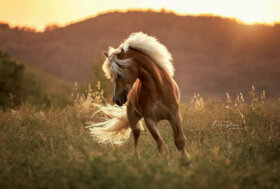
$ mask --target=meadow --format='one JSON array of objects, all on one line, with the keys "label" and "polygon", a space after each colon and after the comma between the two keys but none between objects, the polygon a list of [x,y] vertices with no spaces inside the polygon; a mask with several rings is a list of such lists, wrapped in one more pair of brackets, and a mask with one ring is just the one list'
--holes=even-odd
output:
[{"label": "meadow", "polygon": [[192,164],[188,167],[180,165],[179,156],[174,144],[170,125],[164,121],[159,124],[160,132],[169,147],[169,163],[160,157],[155,143],[147,130],[142,131],[139,143],[141,161],[132,156],[133,142],[132,136],[127,143],[120,146],[102,145],[95,142],[85,127],[87,123],[95,119],[91,117],[95,110],[92,106],[92,102],[104,103],[103,93],[99,86],[97,91],[88,90],[84,95],[74,90],[72,103],[62,108],[51,107],[47,108],[35,106],[29,103],[24,103],[17,107],[0,111],[0,188],[279,188],[280,158],[280,99],[266,99],[265,92],[257,92],[253,87],[249,94],[250,98],[244,100],[243,93],[233,97],[229,94],[223,99],[209,99],[203,100],[199,95],[195,95],[191,101],[182,102],[181,109],[185,133],[187,137],[187,149],[192,156]]}]

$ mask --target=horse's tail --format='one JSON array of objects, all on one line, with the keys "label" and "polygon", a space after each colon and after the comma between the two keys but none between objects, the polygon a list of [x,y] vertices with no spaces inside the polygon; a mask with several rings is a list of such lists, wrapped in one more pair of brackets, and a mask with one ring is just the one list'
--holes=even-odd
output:
[{"label": "horse's tail", "polygon": [[[103,116],[104,121],[98,122],[93,122],[88,126],[86,127],[90,129],[90,132],[93,137],[97,142],[102,143],[117,144],[121,144],[127,141],[130,135],[131,131],[127,118],[126,107],[125,105],[121,107],[114,105],[107,104],[105,105],[98,104],[94,104],[95,107],[99,110],[95,112],[94,116],[99,113],[103,113],[104,118]],[[143,128],[141,122],[139,126]]]}]

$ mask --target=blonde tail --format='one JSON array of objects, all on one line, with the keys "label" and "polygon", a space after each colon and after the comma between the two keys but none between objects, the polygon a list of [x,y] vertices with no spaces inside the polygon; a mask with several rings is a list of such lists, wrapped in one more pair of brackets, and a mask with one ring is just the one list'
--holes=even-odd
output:
[{"label": "blonde tail", "polygon": [[[94,106],[99,109],[97,110],[99,111],[95,112],[94,116],[99,113],[103,112],[107,118],[103,118],[104,120],[105,121],[92,123],[86,128],[89,128],[91,134],[96,141],[100,143],[119,144],[121,144],[127,141],[130,135],[131,131],[127,118],[126,107],[125,105],[121,107],[114,105],[106,104],[105,106],[100,104],[94,104]],[[142,123],[138,125],[143,128]]]}]

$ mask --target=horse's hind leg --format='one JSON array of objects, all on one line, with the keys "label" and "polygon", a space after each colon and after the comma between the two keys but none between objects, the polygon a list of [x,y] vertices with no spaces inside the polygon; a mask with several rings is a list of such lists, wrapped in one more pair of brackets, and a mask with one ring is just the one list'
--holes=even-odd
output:
[{"label": "horse's hind leg", "polygon": [[128,105],[127,108],[127,113],[128,121],[134,137],[134,147],[133,152],[135,156],[139,159],[140,159],[140,154],[138,148],[138,140],[140,136],[140,132],[141,132],[139,127],[137,127],[137,124],[138,122],[141,118],[136,112],[131,105]]},{"label": "horse's hind leg", "polygon": [[148,118],[144,118],[145,120],[146,125],[151,134],[156,142],[157,143],[158,149],[161,155],[166,159],[168,158],[168,148],[167,146],[161,137],[157,128],[156,123],[153,119]]},{"label": "horse's hind leg", "polygon": [[181,153],[182,161],[183,159],[184,163],[189,164],[190,162],[190,156],[188,152],[187,152],[185,148],[186,138],[183,131],[183,128],[181,115],[179,109],[172,117],[171,121],[170,119],[170,123],[171,123],[174,135],[174,138],[175,144],[177,148]]}]

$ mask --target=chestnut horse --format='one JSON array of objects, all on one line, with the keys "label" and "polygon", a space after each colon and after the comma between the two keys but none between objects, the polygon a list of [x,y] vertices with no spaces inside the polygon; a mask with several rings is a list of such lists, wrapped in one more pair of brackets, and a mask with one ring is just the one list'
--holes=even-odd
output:
[{"label": "chestnut horse", "polygon": [[103,122],[93,123],[90,127],[91,133],[95,139],[102,143],[109,143],[118,144],[127,140],[132,130],[134,138],[134,152],[136,156],[140,158],[138,147],[138,141],[142,126],[137,124],[142,117],[148,129],[157,144],[160,154],[167,158],[168,156],[168,148],[166,144],[163,140],[157,128],[157,123],[161,120],[168,120],[172,127],[174,135],[174,139],[177,149],[181,152],[183,160],[189,164],[190,157],[185,148],[186,139],[183,130],[182,120],[179,107],[180,93],[177,85],[173,78],[174,71],[171,54],[168,51],[165,46],[160,43],[155,38],[141,32],[131,34],[129,38],[124,41],[118,49],[109,48],[109,53],[103,52],[106,58],[103,68],[106,76],[114,82],[114,89],[113,102],[119,106],[114,106],[107,104],[106,106],[95,104],[100,110],[112,118]]}]

